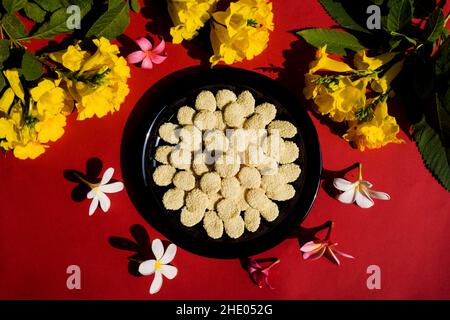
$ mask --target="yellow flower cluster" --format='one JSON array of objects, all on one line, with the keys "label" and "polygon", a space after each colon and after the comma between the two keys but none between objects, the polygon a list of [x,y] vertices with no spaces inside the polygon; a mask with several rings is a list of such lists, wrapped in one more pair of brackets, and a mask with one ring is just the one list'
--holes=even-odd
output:
[{"label": "yellow flower cluster", "polygon": [[119,48],[115,44],[111,44],[109,39],[103,38],[92,40],[96,47],[96,51],[92,54],[87,51],[82,50],[79,44],[69,46],[67,49],[49,54],[51,59],[61,64],[71,72],[63,74],[63,80],[66,88],[75,102],[75,106],[78,111],[78,120],[83,120],[94,116],[101,117],[119,110],[120,106],[129,92],[127,80],[130,76],[130,70],[125,59],[118,56],[119,52]]},{"label": "yellow flower cluster", "polygon": [[272,7],[272,3],[265,0],[241,0],[236,2],[231,3],[228,9],[224,12],[220,11],[213,14],[213,22],[210,36],[214,54],[210,59],[210,61],[214,67],[221,60],[227,64],[231,64],[237,61],[241,62],[244,58],[250,60],[264,51],[268,44],[270,31],[274,30]]},{"label": "yellow flower cluster", "polygon": [[210,61],[213,66],[221,61],[227,64],[231,64],[235,62],[239,62],[245,59],[250,60],[264,51],[268,44],[270,32],[274,30],[272,3],[267,0],[240,0],[230,3],[226,11],[215,11],[215,7],[218,0],[186,0],[182,1],[172,0],[168,0],[168,6],[170,15],[174,24],[170,31],[174,43],[180,43],[184,40],[190,40],[198,34],[198,30],[203,27],[208,20],[211,19],[211,29],[210,38],[214,54],[211,56]]},{"label": "yellow flower cluster", "polygon": [[309,71],[305,76],[305,87],[303,91],[305,98],[314,102],[315,110],[322,115],[326,115],[336,122],[347,122],[349,126],[348,132],[344,135],[344,139],[352,143],[360,150],[379,148],[389,143],[401,143],[404,141],[396,137],[399,132],[399,127],[394,117],[388,115],[387,99],[392,92],[390,85],[393,80],[399,73],[403,66],[403,60],[395,62],[396,53],[388,53],[373,57],[368,57],[365,51],[358,52],[354,58],[355,69],[344,62],[330,58],[326,51],[326,46],[317,50],[316,59],[310,63]]},{"label": "yellow flower cluster", "polygon": [[78,111],[78,119],[82,120],[94,116],[102,117],[108,113],[118,110],[129,91],[126,81],[130,76],[130,71],[123,57],[118,57],[118,47],[104,38],[92,40],[96,47],[95,52],[85,51],[81,49],[79,44],[69,47],[65,50],[49,54],[50,58],[64,66],[64,69],[56,69],[57,79],[43,77],[35,86],[25,89],[17,69],[5,70],[3,73],[9,85],[4,89],[0,99],[0,148],[5,151],[12,150],[15,157],[22,159],[34,159],[44,153],[48,142],[54,142],[62,137],[66,123],[66,116],[72,112],[75,106]]},{"label": "yellow flower cluster", "polygon": [[403,140],[396,137],[399,132],[399,128],[394,117],[388,115],[387,104],[384,100],[376,106],[372,120],[365,122],[361,122],[353,121],[349,123],[350,127],[348,131],[343,137],[346,140],[354,143],[356,147],[362,151],[366,148],[371,149],[381,148],[382,147],[389,143],[403,143]]},{"label": "yellow flower cluster", "polygon": [[45,152],[46,144],[50,141],[56,141],[63,135],[66,122],[66,115],[70,113],[72,108],[67,102],[70,100],[65,91],[59,86],[60,80],[43,79],[26,93],[19,78],[19,72],[14,69],[4,71],[5,78],[8,80],[9,87],[5,90],[0,101],[0,146],[4,151],[13,150],[14,156],[20,159],[35,158]]},{"label": "yellow flower cluster", "polygon": [[168,0],[168,10],[175,27],[171,27],[170,33],[173,39],[173,43],[178,44],[185,40],[191,40],[198,34],[198,30],[202,28],[206,22],[210,19],[211,12],[213,11],[218,0]]}]

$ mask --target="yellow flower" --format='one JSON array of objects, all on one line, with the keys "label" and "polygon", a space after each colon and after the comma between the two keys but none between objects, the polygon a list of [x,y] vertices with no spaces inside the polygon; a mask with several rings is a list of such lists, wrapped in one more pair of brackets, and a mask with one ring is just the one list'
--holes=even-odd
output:
[{"label": "yellow flower", "polygon": [[316,51],[316,55],[315,60],[312,61],[309,66],[309,74],[313,74],[320,70],[325,71],[339,72],[342,73],[347,72],[351,72],[356,71],[345,63],[334,59],[330,58],[326,52],[327,46],[325,45],[324,47],[320,48]]},{"label": "yellow flower", "polygon": [[305,75],[305,86],[303,90],[303,93],[306,99],[309,100],[314,98],[317,96],[320,86],[321,85],[317,82],[320,80],[321,76],[308,73],[306,74]]},{"label": "yellow flower", "polygon": [[20,159],[34,159],[45,152],[46,145],[44,143],[58,140],[64,133],[64,128],[66,124],[66,118],[64,114],[68,114],[73,105],[64,90],[58,86],[61,80],[51,80],[43,78],[36,87],[30,89],[30,98],[26,114],[24,114],[25,109],[21,100],[16,99],[9,111],[4,117],[0,118],[0,147],[6,150],[13,150],[14,156]]},{"label": "yellow flower", "polygon": [[105,65],[110,67],[114,65],[115,59],[117,59],[117,55],[119,54],[119,49],[117,45],[111,43],[108,39],[102,37],[99,39],[93,39],[93,43],[97,46],[97,50],[93,55],[86,59],[80,70],[81,73],[88,71],[98,70],[104,67]]},{"label": "yellow flower", "polygon": [[170,33],[173,39],[173,43],[178,44],[185,40],[191,40],[198,34],[198,30],[203,27],[206,21],[210,19],[210,13],[213,11],[218,0],[186,0],[182,1],[172,0],[168,0],[168,10],[174,25],[170,30]]},{"label": "yellow flower", "polygon": [[56,86],[59,81],[54,81],[47,79],[42,79],[36,87],[30,89],[30,94],[33,100],[36,102],[37,110],[40,116],[43,117],[47,114],[56,115],[62,112],[65,114],[67,114],[71,112],[73,108],[71,103],[67,100],[65,91],[60,87]]},{"label": "yellow flower", "polygon": [[64,133],[64,128],[66,124],[66,118],[63,114],[58,114],[54,116],[46,116],[43,120],[36,123],[35,125],[35,129],[37,133],[37,140],[42,143],[46,143],[50,141],[56,141],[61,138]]},{"label": "yellow flower", "polygon": [[[92,54],[83,51],[84,58],[76,71],[63,77],[64,83],[72,99],[75,100],[75,106],[78,111],[78,120],[83,120],[94,116],[101,117],[118,110],[129,92],[127,81],[130,76],[130,69],[125,59],[118,56],[119,52],[117,45],[113,44],[107,39],[103,38],[92,40],[96,47],[96,51]],[[79,46],[75,46],[75,50],[82,51]],[[67,105],[66,97],[63,104]]]},{"label": "yellow flower", "polygon": [[363,77],[353,82],[348,76],[333,75],[335,76],[325,76],[313,75],[309,74],[305,74],[306,85],[304,89],[304,94],[307,99],[313,99],[317,112],[323,115],[328,115],[333,121],[340,122],[344,121],[355,120],[355,111],[366,105],[366,89],[371,77]]},{"label": "yellow flower", "polygon": [[[109,87],[105,86],[100,86],[99,88],[87,94],[81,94],[81,99],[75,104],[79,112],[77,119],[82,120],[93,117],[94,115],[100,118],[108,114],[108,112],[113,112],[116,110],[115,106],[121,104],[116,104],[112,97],[114,97],[115,93]],[[90,91],[91,87],[87,84],[78,82],[76,84],[78,90],[82,92]]]},{"label": "yellow flower", "polygon": [[78,44],[76,45],[70,45],[67,49],[55,52],[49,54],[49,57],[53,60],[61,64],[68,69],[73,72],[79,70],[83,61],[89,56],[88,52],[82,51]]},{"label": "yellow flower", "polygon": [[29,142],[26,144],[20,144],[15,146],[13,153],[16,158],[23,160],[28,159],[34,159],[36,158],[45,152],[45,148],[47,147],[37,142]]},{"label": "yellow flower", "polygon": [[3,72],[16,96],[23,101],[24,101],[24,90],[22,84],[20,80],[18,71],[15,69],[9,69],[11,70],[7,70],[3,71]]},{"label": "yellow flower", "polygon": [[373,57],[368,57],[366,54],[366,50],[362,50],[355,54],[354,59],[354,63],[356,67],[360,70],[368,70],[373,71],[390,62],[397,54],[398,53],[387,53],[383,54]]},{"label": "yellow flower", "polygon": [[12,147],[14,156],[19,159],[34,159],[44,153],[47,146],[43,145],[37,141],[37,135],[33,127],[34,126],[25,125],[19,129],[17,134],[17,140],[13,141]]},{"label": "yellow flower", "polygon": [[371,85],[372,90],[379,93],[385,93],[389,91],[391,82],[394,80],[401,71],[403,67],[405,59],[394,64],[381,78],[377,79],[374,80]]},{"label": "yellow flower", "polygon": [[380,148],[390,143],[405,143],[400,139],[396,137],[399,132],[399,127],[394,117],[388,115],[387,108],[387,104],[385,101],[378,104],[374,112],[374,117],[371,121],[359,123],[355,121],[350,123],[350,127],[347,133],[342,137],[346,140],[353,143],[360,150],[364,152],[365,148],[372,149]]},{"label": "yellow flower", "polygon": [[7,114],[13,102],[15,95],[13,90],[11,89],[13,88],[7,88],[0,99],[0,111],[6,114]]},{"label": "yellow flower", "polygon": [[237,61],[239,62],[245,59],[250,60],[264,51],[268,45],[269,37],[269,32],[274,30],[272,8],[272,4],[266,0],[242,0],[230,3],[229,7],[225,12],[221,11],[213,13],[213,22],[210,36],[214,54],[210,59],[212,66],[222,61],[227,64],[231,64]]}]

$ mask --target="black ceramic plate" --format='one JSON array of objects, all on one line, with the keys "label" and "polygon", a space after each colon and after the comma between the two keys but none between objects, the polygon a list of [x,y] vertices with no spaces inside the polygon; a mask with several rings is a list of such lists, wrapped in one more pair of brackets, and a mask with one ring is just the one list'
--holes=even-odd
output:
[{"label": "black ceramic plate", "polygon": [[[143,217],[162,234],[181,248],[200,255],[217,258],[236,258],[254,255],[274,247],[288,236],[292,230],[302,222],[307,215],[317,194],[322,166],[320,149],[316,131],[305,109],[291,93],[277,82],[260,74],[240,69],[230,68],[220,68],[206,71],[184,70],[165,78],[149,89],[132,112],[125,129],[122,145],[122,170],[127,190],[134,204]],[[278,108],[277,119],[289,120],[297,126],[299,132],[294,139],[300,150],[300,156],[297,162],[302,170],[301,176],[293,185],[296,190],[295,198],[285,202],[279,202],[280,216],[273,222],[269,223],[262,221],[259,229],[254,234],[247,231],[238,239],[231,239],[225,235],[220,239],[216,240],[209,238],[201,224],[190,228],[183,226],[179,219],[179,213],[166,210],[162,203],[162,197],[167,188],[159,187],[153,182],[152,174],[158,164],[153,158],[157,146],[165,143],[158,137],[158,128],[165,122],[176,122],[176,112],[181,106],[194,104],[195,98],[200,91],[207,90],[214,92],[225,87],[237,93],[248,89],[254,96],[257,103],[270,102]]]}]

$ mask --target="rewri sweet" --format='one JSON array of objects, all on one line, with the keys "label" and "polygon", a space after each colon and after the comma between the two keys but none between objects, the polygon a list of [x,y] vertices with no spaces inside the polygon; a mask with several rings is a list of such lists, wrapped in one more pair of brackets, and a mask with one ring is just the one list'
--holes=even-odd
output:
[{"label": "rewri sweet", "polygon": [[256,232],[262,223],[269,223],[277,219],[279,212],[277,202],[287,201],[295,196],[295,189],[291,184],[301,176],[301,167],[294,162],[299,156],[299,148],[292,139],[297,135],[297,128],[289,121],[276,119],[277,111],[276,106],[268,102],[258,104],[249,90],[243,91],[239,95],[228,89],[221,89],[214,94],[205,90],[199,93],[194,102],[194,108],[184,104],[178,111],[176,119],[178,123],[164,123],[159,129],[159,136],[168,145],[162,145],[157,148],[153,158],[161,164],[154,170],[153,179],[157,185],[163,187],[175,186],[166,190],[161,201],[167,210],[180,212],[180,222],[187,227],[193,227],[201,223],[207,235],[213,239],[219,239],[225,235],[236,240],[246,232]]}]

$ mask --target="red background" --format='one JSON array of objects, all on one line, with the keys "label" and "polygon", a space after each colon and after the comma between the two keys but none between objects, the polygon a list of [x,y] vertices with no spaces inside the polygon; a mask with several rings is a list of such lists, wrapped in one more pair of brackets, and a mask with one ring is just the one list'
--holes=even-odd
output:
[{"label": "red background", "polygon": [[[237,260],[224,261],[204,258],[179,249],[174,261],[180,272],[173,281],[165,280],[162,289],[158,294],[150,296],[148,292],[152,277],[134,277],[127,271],[127,257],[132,254],[112,247],[107,240],[112,236],[131,238],[129,227],[141,223],[148,231],[151,238],[162,237],[140,217],[125,192],[111,195],[112,209],[106,214],[98,210],[92,218],[88,216],[89,201],[75,202],[70,196],[75,184],[65,179],[62,172],[67,169],[85,170],[86,161],[94,156],[100,158],[106,167],[116,168],[115,178],[120,179],[120,147],[122,132],[130,111],[147,89],[164,76],[186,67],[199,65],[210,54],[194,43],[186,47],[168,43],[167,50],[169,57],[166,62],[149,71],[131,67],[130,93],[120,111],[111,116],[79,122],[73,116],[69,119],[65,135],[37,160],[19,161],[8,154],[0,163],[0,298],[7,299],[315,299],[411,299],[450,298],[450,262],[449,247],[450,211],[449,194],[436,182],[425,168],[413,142],[408,138],[402,102],[398,100],[390,103],[390,111],[398,116],[403,129],[400,136],[408,142],[401,145],[390,145],[380,150],[361,152],[354,150],[328,127],[313,116],[322,146],[324,169],[340,170],[358,161],[364,162],[364,177],[373,183],[376,189],[389,192],[392,201],[377,201],[374,207],[367,210],[337,202],[321,188],[312,211],[303,226],[312,227],[331,219],[335,222],[333,236],[342,250],[356,256],[355,260],[344,259],[340,268],[323,259],[316,261],[303,261],[297,240],[288,240],[268,252],[260,254],[257,258],[278,257],[282,262],[271,271],[271,282],[276,290],[260,289],[251,282]],[[314,51],[287,31],[312,26],[329,27],[334,24],[316,0],[303,1],[273,1],[276,28],[271,37],[268,49],[254,60],[234,66],[249,69],[274,66],[281,69],[281,73],[258,70],[301,92],[302,75]],[[142,9],[145,17],[133,13],[126,35],[133,39],[155,30],[169,28],[164,16],[147,5]],[[73,263],[81,268],[81,290],[68,290],[66,286],[66,268]],[[373,264],[381,267],[382,290],[367,290],[367,267]],[[31,45],[37,48],[44,43],[36,42]],[[126,38],[122,37],[119,43],[126,44]],[[356,178],[356,169],[349,177]]]}]

